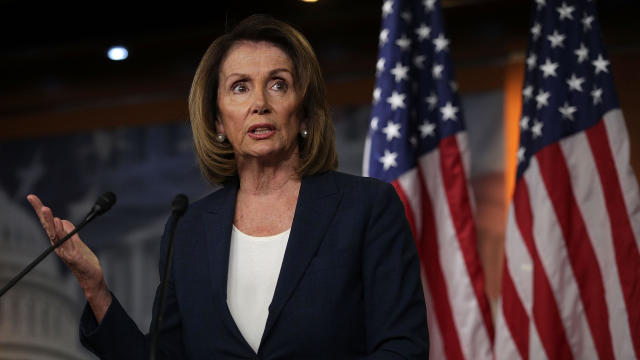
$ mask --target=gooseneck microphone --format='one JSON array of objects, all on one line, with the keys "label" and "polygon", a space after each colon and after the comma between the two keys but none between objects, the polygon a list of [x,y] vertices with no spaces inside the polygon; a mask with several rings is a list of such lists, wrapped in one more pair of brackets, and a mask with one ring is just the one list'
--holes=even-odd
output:
[{"label": "gooseneck microphone", "polygon": [[72,231],[64,237],[53,244],[42,253],[4,286],[0,291],[0,297],[6,293],[11,288],[23,277],[42,261],[43,259],[67,240],[81,230],[82,228],[96,217],[103,214],[111,208],[116,203],[116,195],[112,192],[106,192],[98,198],[90,211],[82,222]]},{"label": "gooseneck microphone", "polygon": [[172,215],[169,230],[169,242],[165,262],[163,277],[160,287],[160,291],[158,305],[155,316],[155,321],[151,336],[150,352],[149,356],[150,360],[155,360],[156,356],[156,351],[159,332],[163,318],[163,309],[167,285],[173,257],[174,237],[178,221],[187,210],[189,202],[187,197],[183,194],[177,194],[172,202]]}]

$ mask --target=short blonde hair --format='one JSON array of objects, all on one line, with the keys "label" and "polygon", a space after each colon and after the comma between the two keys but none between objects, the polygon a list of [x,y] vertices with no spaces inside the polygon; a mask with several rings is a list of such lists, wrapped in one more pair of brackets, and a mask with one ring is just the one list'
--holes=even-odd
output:
[{"label": "short blonde hair", "polygon": [[302,111],[310,134],[305,138],[298,136],[300,163],[297,172],[299,177],[336,169],[338,164],[335,142],[335,132],[329,110],[324,82],[318,61],[310,44],[302,34],[291,26],[283,22],[264,15],[253,15],[241,21],[232,31],[217,38],[209,47],[201,60],[192,83],[189,99],[189,112],[197,159],[202,172],[212,184],[223,184],[237,177],[237,169],[233,149],[228,141],[220,142],[216,141],[218,115],[217,100],[220,68],[227,54],[234,44],[244,41],[260,42],[264,41],[275,45],[285,52],[292,61],[294,69],[294,82],[297,92],[302,95]]}]

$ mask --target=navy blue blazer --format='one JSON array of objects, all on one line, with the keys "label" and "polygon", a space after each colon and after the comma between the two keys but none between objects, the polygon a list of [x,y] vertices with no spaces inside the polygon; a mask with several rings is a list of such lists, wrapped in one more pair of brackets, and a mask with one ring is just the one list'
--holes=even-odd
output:
[{"label": "navy blue blazer", "polygon": [[[428,355],[428,334],[417,252],[402,204],[391,185],[377,180],[332,172],[303,178],[289,239],[258,354],[248,345],[235,324],[226,304],[227,275],[231,233],[238,185],[230,184],[190,206],[176,229],[174,255],[165,305],[165,313],[159,338],[158,359],[426,359]],[[150,337],[142,333],[128,316],[115,297],[100,326],[87,306],[81,320],[81,342],[103,359],[147,359]],[[167,242],[166,229],[161,248],[161,260],[165,257]]]}]

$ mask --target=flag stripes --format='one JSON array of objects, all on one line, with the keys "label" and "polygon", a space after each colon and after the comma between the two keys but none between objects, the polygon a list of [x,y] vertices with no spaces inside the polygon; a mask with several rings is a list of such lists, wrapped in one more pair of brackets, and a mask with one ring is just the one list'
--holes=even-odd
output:
[{"label": "flag stripes", "polygon": [[[638,263],[638,244],[632,228],[631,214],[627,212],[622,189],[610,144],[619,139],[620,130],[619,111],[613,111],[600,122],[588,130],[547,146],[535,155],[523,177],[517,181],[511,211],[507,220],[508,238],[514,240],[506,243],[499,322],[504,321],[505,329],[498,326],[497,343],[511,342],[509,347],[517,350],[520,357],[526,359],[533,353],[529,347],[532,335],[522,325],[532,320],[544,349],[545,357],[551,359],[588,358],[596,354],[599,359],[616,359],[636,358],[638,353],[637,316],[639,300],[635,291],[640,279],[638,267],[623,265]],[[523,277],[532,276],[531,296],[523,287]],[[524,242],[529,260],[512,248]],[[501,360],[506,350],[497,345],[496,356]],[[518,264],[525,266],[531,264],[532,274],[517,268]],[[533,298],[530,311],[522,300]],[[516,272],[525,276],[514,276]],[[536,209],[535,217],[531,209]]]}]

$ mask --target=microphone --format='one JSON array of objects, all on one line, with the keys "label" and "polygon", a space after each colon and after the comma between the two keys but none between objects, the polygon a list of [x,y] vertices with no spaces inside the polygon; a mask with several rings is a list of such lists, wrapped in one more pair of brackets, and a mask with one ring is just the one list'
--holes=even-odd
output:
[{"label": "microphone", "polygon": [[42,253],[4,286],[0,291],[0,297],[6,293],[11,288],[23,277],[37,265],[49,254],[64,243],[67,240],[81,230],[82,228],[96,217],[103,214],[111,208],[116,203],[116,195],[112,192],[106,192],[98,198],[90,211],[83,221],[72,231],[64,237],[53,244]]},{"label": "microphone", "polygon": [[178,221],[187,210],[189,202],[187,197],[183,194],[177,194],[172,202],[172,214],[169,232],[169,239],[168,250],[166,256],[163,277],[160,287],[160,297],[158,303],[158,307],[156,310],[154,328],[153,326],[150,348],[150,360],[155,360],[159,331],[163,318],[163,309],[168,279],[173,257],[174,237]]}]

